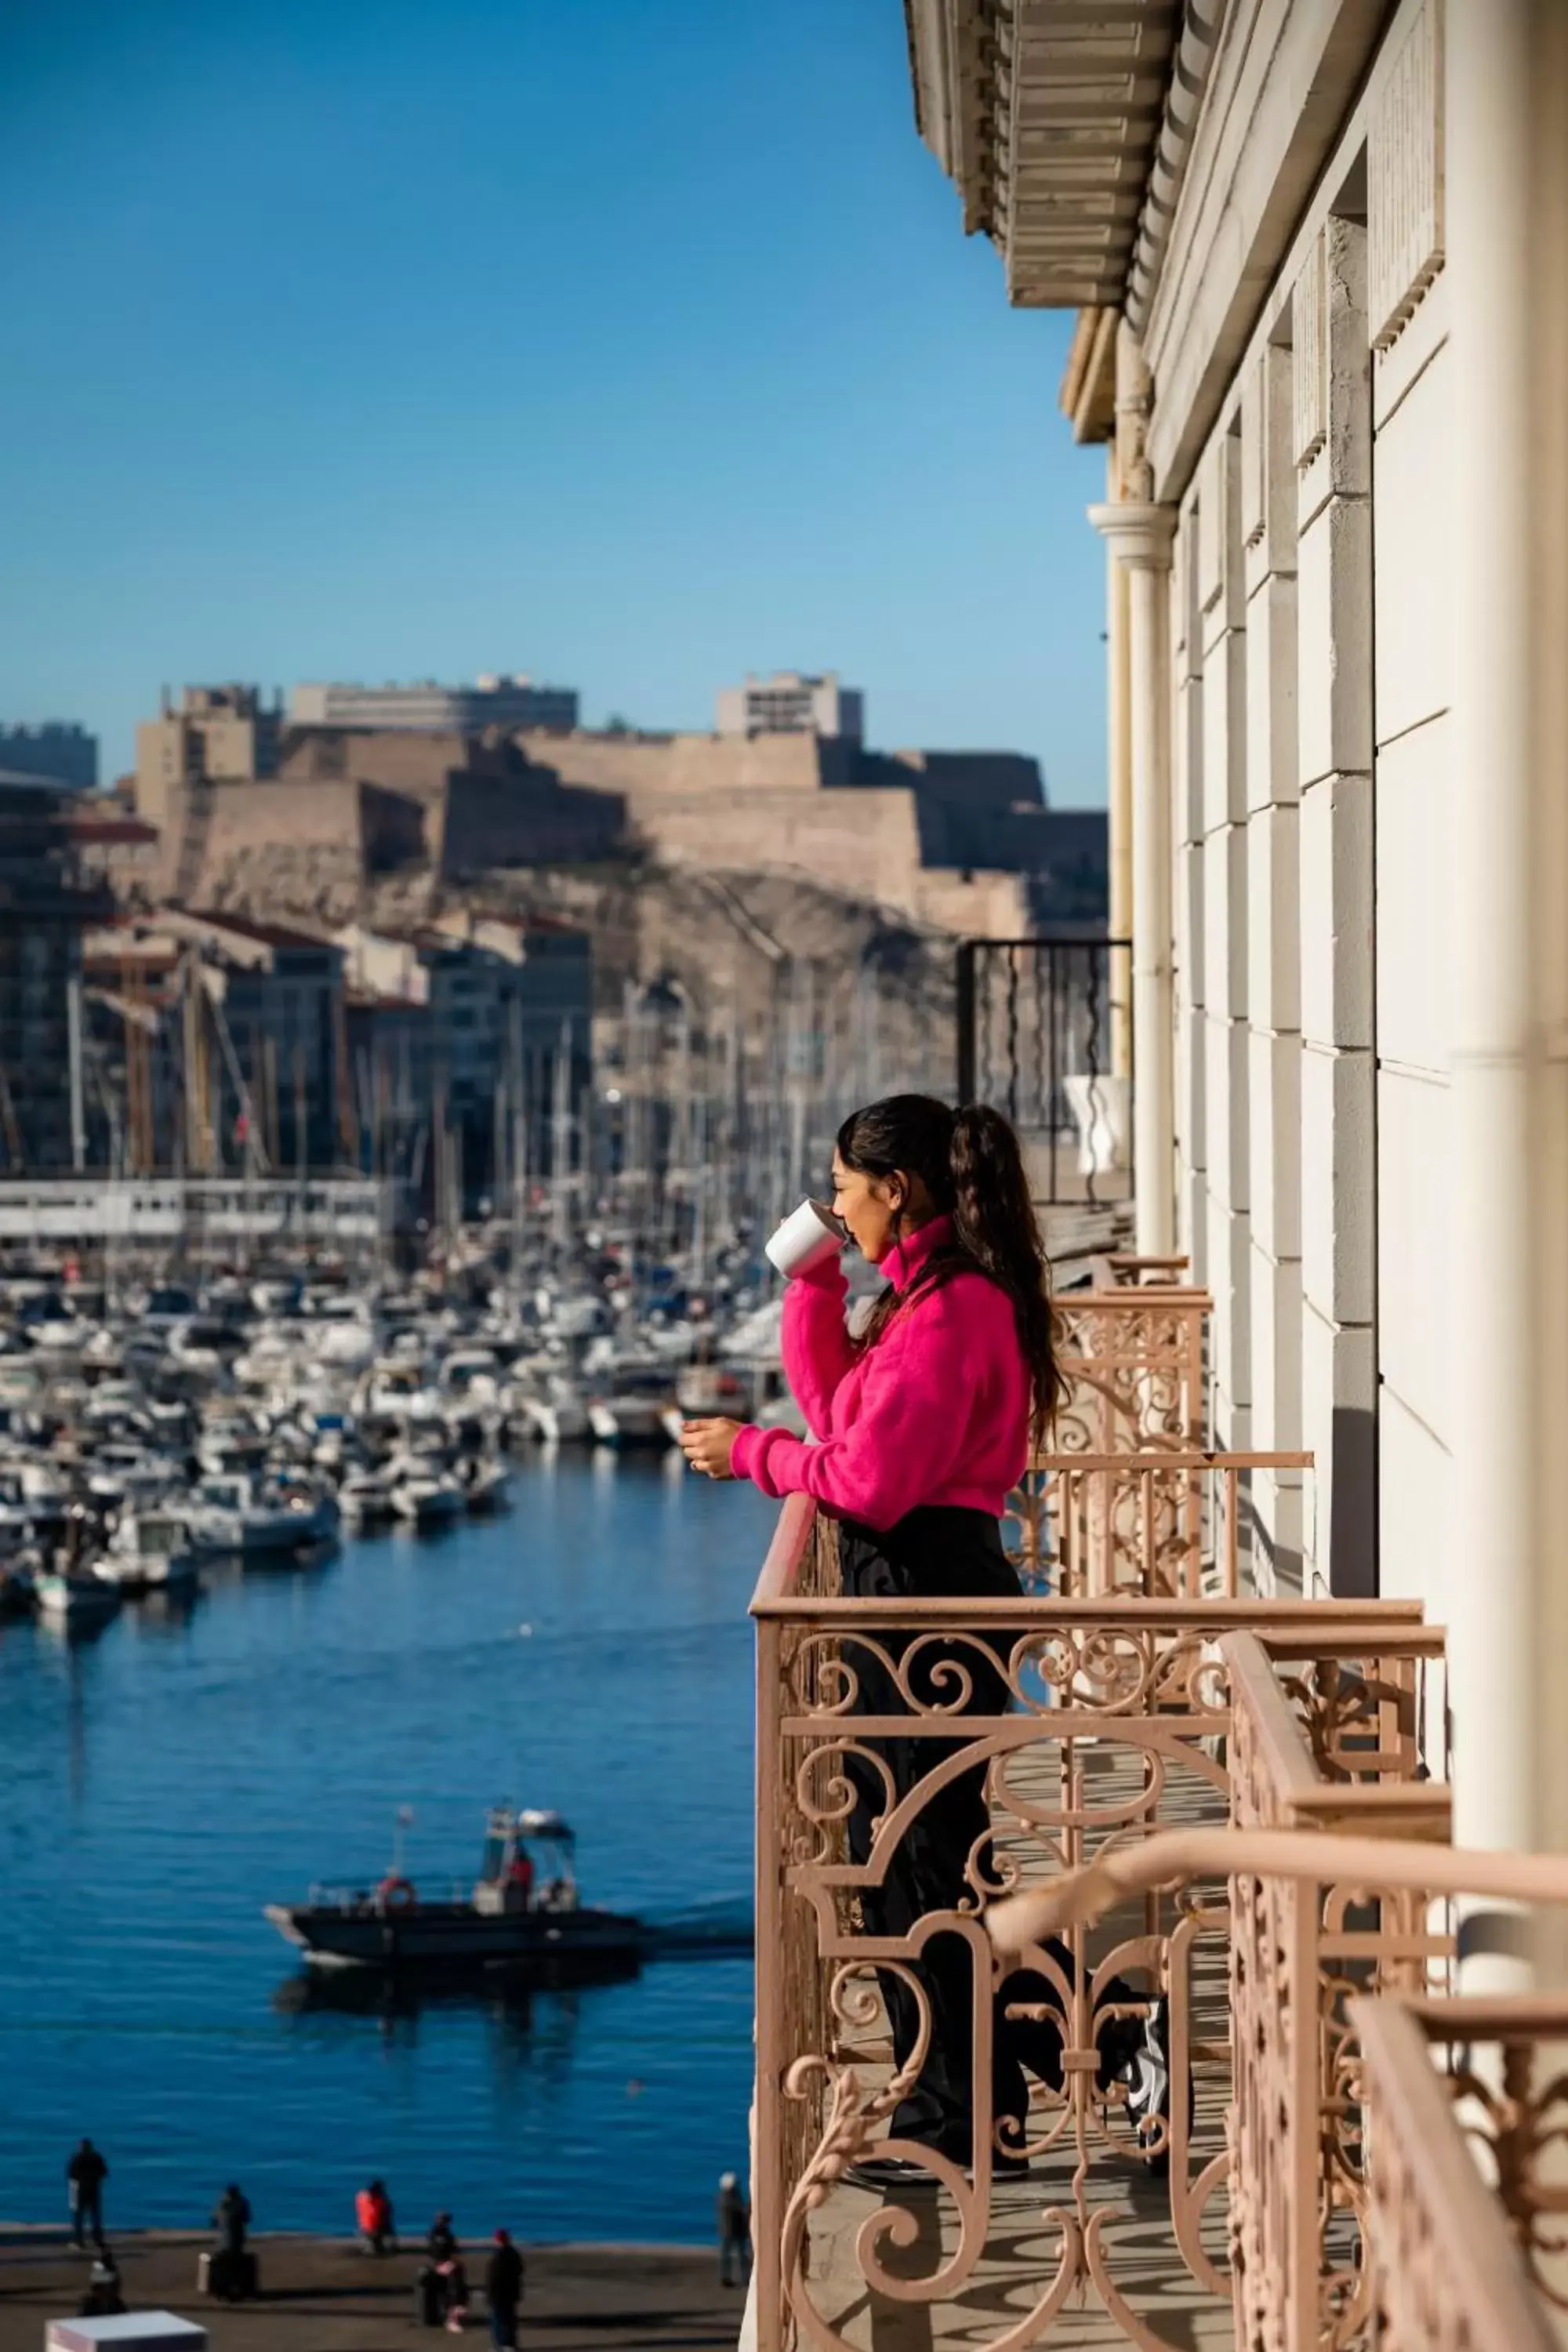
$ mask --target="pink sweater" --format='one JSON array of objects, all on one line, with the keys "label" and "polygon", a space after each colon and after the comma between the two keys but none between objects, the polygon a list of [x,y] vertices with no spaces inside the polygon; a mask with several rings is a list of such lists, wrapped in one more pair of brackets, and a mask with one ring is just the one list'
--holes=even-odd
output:
[{"label": "pink sweater", "polygon": [[[744,1426],[735,1441],[731,1467],[774,1498],[790,1492],[807,1492],[834,1512],[881,1530],[921,1506],[963,1507],[1000,1517],[1026,1465],[1030,1386],[1011,1304],[1003,1291],[979,1272],[952,1276],[894,1317],[875,1347],[858,1353],[845,1329],[846,1279],[836,1259],[787,1286],[781,1341],[789,1382],[817,1444],[805,1444],[782,1430]],[[896,1290],[904,1291],[931,1251],[952,1239],[952,1220],[932,1220],[889,1254],[883,1265]]]}]

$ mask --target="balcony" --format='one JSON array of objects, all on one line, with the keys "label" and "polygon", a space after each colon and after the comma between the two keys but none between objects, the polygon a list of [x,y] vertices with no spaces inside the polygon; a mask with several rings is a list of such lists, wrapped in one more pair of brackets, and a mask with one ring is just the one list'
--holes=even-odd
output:
[{"label": "balcony", "polygon": [[[1279,1819],[1438,1839],[1447,1834],[1447,1794],[1427,1731],[1443,1721],[1442,1641],[1409,1605],[1263,1600],[1228,1581],[1200,1540],[1195,1589],[1106,1597],[1107,1544],[1080,1596],[1042,1590],[1017,1602],[849,1601],[837,1593],[833,1527],[790,1503],[753,1601],[759,1662],[757,2314],[760,2346],[1231,2345],[1236,2289],[1232,2242],[1250,2276],[1247,2231],[1271,2249],[1276,2232],[1232,2191],[1228,2119],[1244,2102],[1263,2112],[1249,2040],[1230,2032],[1237,1899],[1220,1870],[1178,1905],[1150,1889],[1090,1927],[1072,1922],[1007,1965],[993,1958],[983,1914],[1169,1829]],[[1448,1948],[1414,1920],[1408,1901],[1369,1922],[1347,1913],[1298,1937],[1296,1990],[1340,2055],[1295,2111],[1301,2162],[1332,2148],[1313,2200],[1312,2271],[1337,2304],[1355,2299],[1359,2125],[1327,2130],[1342,2107],[1343,2002],[1368,1982],[1412,1987]],[[974,2119],[971,2145],[886,2200],[847,2176],[882,2137],[932,2037],[952,2027],[959,1981]],[[1164,2000],[1173,2073],[1193,2091],[1142,2148],[1106,2061]],[[982,1822],[948,1906],[908,1916],[909,1859],[940,1812],[967,1804]],[[1197,1493],[1197,1522],[1224,1529],[1215,1493],[1239,1464],[1184,1470]],[[997,2112],[1010,2050],[1031,2069],[1026,2112]],[[889,1993],[903,2010],[906,2064],[895,2072]],[[868,1791],[880,1818],[855,1822]]]},{"label": "balcony", "polygon": [[[753,2322],[759,2352],[1139,2347],[1142,2352],[1322,2352],[1546,2344],[1568,2303],[1556,2154],[1563,2095],[1553,2049],[1568,2037],[1568,2000],[1458,1997],[1461,1897],[1568,1901],[1568,1861],[1457,1853],[1451,1843],[1446,1640],[1414,1604],[1290,1597],[1279,1577],[1280,1505],[1313,1509],[1311,1457],[1204,1451],[1205,1299],[1160,1265],[1122,1286],[1063,1300],[1061,1450],[1037,1459],[1013,1504],[1019,1601],[865,1600],[840,1591],[836,1528],[801,1498],[785,1505],[758,1588],[758,1946]],[[892,2136],[895,2111],[940,2082],[947,2098],[942,2142]],[[1161,2114],[1139,2115],[1138,2049],[1154,2037],[1172,2084]],[[912,2167],[897,2179],[858,2169],[890,2155]]]}]

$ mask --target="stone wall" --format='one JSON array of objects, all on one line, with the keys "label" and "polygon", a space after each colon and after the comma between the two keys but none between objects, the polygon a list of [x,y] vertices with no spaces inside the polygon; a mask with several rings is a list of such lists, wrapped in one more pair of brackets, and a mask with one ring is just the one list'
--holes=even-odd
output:
[{"label": "stone wall", "polygon": [[627,817],[623,799],[607,792],[563,788],[547,770],[501,776],[455,771],[447,781],[441,866],[447,877],[481,874],[491,867],[595,861],[616,855],[624,844]]},{"label": "stone wall", "polygon": [[816,793],[853,753],[854,746],[802,734],[743,737],[695,734],[647,735],[525,731],[512,738],[531,760],[554,769],[563,782],[624,793],[637,818],[657,801],[706,794],[721,798],[741,791]]},{"label": "stone wall", "polygon": [[[1453,781],[1449,772],[1449,509],[1443,495],[1452,394],[1447,283],[1415,196],[1441,184],[1440,75],[1418,107],[1398,66],[1405,44],[1433,40],[1431,0],[1405,0],[1233,378],[1182,499],[1173,574],[1178,1198],[1181,1244],[1215,1297],[1211,1389],[1216,1444],[1312,1450],[1318,1467],[1307,1489],[1264,1477],[1257,1493],[1263,1532],[1287,1575],[1299,1556],[1309,1589],[1420,1597],[1439,1622],[1453,1604],[1443,1539],[1455,1402],[1443,1269],[1449,1264],[1448,1057],[1454,1021],[1447,956]],[[1160,431],[1179,443],[1182,419],[1167,414]],[[1429,257],[1412,280],[1410,252]]]}]

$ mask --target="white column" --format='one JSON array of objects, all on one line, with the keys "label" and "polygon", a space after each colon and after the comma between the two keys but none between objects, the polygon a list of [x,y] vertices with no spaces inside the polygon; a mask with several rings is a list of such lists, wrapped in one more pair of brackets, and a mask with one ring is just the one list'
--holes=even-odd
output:
[{"label": "white column", "polygon": [[1130,741],[1131,785],[1132,880],[1133,1117],[1137,1248],[1143,1254],[1168,1255],[1174,1245],[1174,1034],[1172,883],[1169,577],[1176,509],[1154,502],[1127,500],[1089,508],[1089,519],[1129,574]]},{"label": "white column", "polygon": [[1568,1528],[1562,1468],[1568,1425],[1568,10],[1557,0],[1451,0],[1447,12],[1447,243],[1456,394],[1452,450],[1455,734],[1454,1310],[1456,1588],[1450,1645],[1456,1721],[1457,1839],[1464,1843],[1562,1850],[1568,1844]]}]

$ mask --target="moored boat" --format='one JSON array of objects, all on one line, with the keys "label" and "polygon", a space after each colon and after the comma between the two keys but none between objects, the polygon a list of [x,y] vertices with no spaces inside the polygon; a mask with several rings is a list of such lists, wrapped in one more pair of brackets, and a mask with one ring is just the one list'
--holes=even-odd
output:
[{"label": "moored boat", "polygon": [[54,1624],[73,1627],[100,1622],[113,1615],[122,1603],[118,1586],[89,1570],[69,1570],[41,1573],[36,1580],[37,1604],[41,1617]]},{"label": "moored boat", "polygon": [[310,1549],[327,1540],[336,1528],[336,1505],[326,1496],[300,1491],[271,1495],[256,1481],[238,1474],[205,1476],[195,1487],[187,1514],[192,1548],[197,1554],[237,1555],[242,1558],[280,1557]]}]

